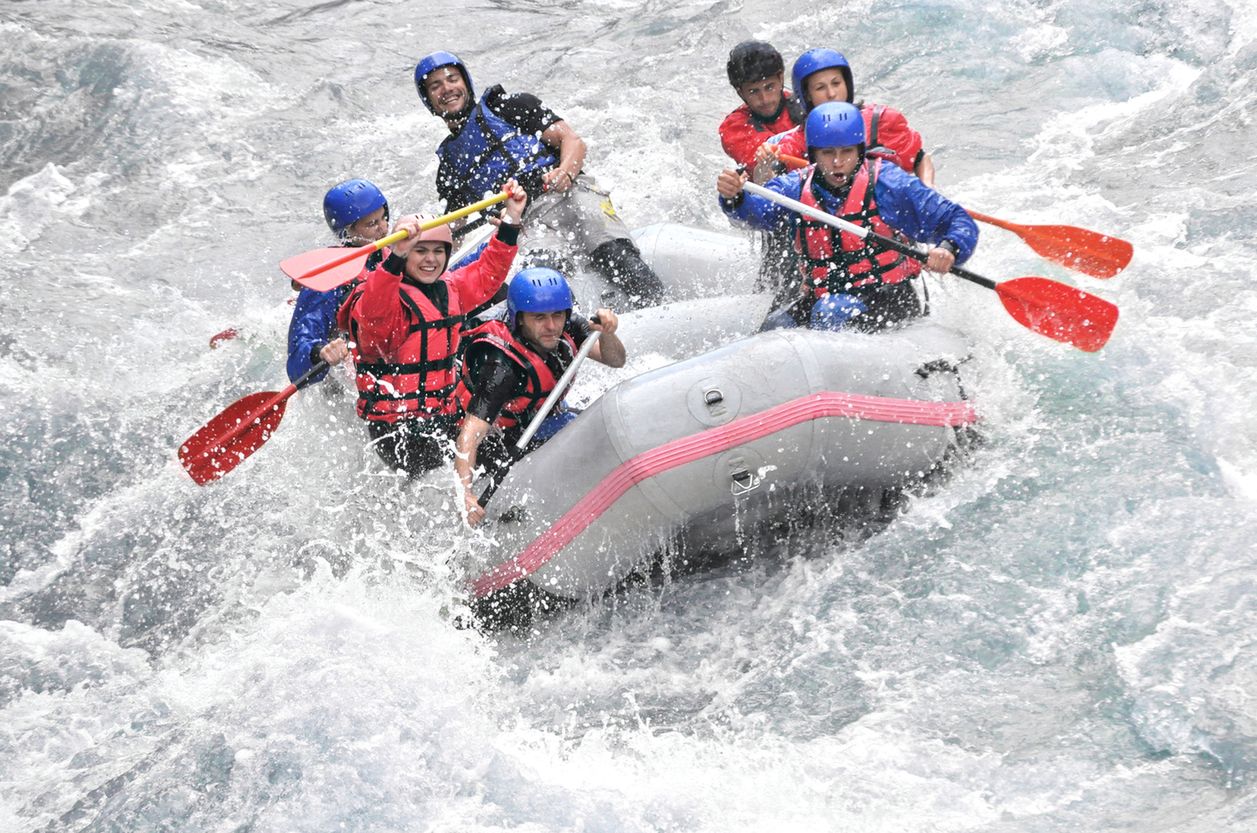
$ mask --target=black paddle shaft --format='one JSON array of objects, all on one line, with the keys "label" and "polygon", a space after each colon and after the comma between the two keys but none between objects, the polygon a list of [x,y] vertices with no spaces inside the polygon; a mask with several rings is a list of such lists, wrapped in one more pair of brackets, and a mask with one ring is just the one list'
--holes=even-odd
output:
[{"label": "black paddle shaft", "polygon": [[[915,247],[894,239],[869,231],[866,236],[884,247],[898,252],[924,263],[928,260],[928,255]],[[998,285],[993,280],[969,271],[959,266],[953,266],[949,271],[950,273],[989,289],[996,290]]]},{"label": "black paddle shaft", "polygon": [[314,376],[321,372],[329,369],[330,365],[324,360],[320,360],[296,380],[292,383],[296,389],[300,389]]}]

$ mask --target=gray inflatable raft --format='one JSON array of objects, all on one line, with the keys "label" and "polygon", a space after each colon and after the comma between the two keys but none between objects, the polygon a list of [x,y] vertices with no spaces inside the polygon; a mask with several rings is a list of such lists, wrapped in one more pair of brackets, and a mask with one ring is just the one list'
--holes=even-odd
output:
[{"label": "gray inflatable raft", "polygon": [[557,597],[582,600],[610,590],[664,548],[687,542],[735,542],[741,530],[786,515],[804,492],[836,507],[853,498],[880,500],[885,490],[911,486],[939,467],[957,446],[961,430],[975,421],[974,407],[965,399],[956,370],[968,351],[959,335],[926,321],[897,331],[873,335],[786,330],[758,334],[616,385],[545,445],[515,465],[489,504],[489,531],[496,544],[474,568],[473,594],[481,600],[523,581]]}]

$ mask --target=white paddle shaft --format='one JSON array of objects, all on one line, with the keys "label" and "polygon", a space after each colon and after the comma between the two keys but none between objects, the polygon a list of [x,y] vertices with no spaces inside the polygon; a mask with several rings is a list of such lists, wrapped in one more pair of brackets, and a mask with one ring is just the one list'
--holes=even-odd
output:
[{"label": "white paddle shaft", "polygon": [[870,233],[869,229],[852,223],[774,191],[749,181],[743,184],[743,190],[764,198],[836,228],[854,234],[863,239]]},{"label": "white paddle shaft", "polygon": [[563,394],[579,366],[589,354],[601,334],[599,331],[592,331],[584,342],[570,365],[563,374],[517,443],[517,449],[523,450],[536,433],[554,405]]}]

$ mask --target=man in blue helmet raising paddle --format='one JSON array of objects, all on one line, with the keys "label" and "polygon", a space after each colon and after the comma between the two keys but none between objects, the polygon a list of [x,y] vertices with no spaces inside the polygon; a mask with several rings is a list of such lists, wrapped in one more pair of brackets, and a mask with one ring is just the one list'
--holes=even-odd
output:
[{"label": "man in blue helmet raising paddle", "polygon": [[552,268],[536,267],[520,271],[512,280],[508,291],[506,320],[492,320],[469,332],[459,395],[464,417],[456,442],[454,466],[462,485],[467,521],[474,526],[484,517],[484,510],[471,489],[477,464],[483,465],[496,482],[515,459],[540,444],[574,417],[574,412],[557,409],[523,453],[515,450],[516,443],[592,331],[601,333],[598,342],[588,351],[591,358],[615,369],[626,364],[626,350],[616,334],[619,318],[608,308],[599,308],[591,320],[573,312],[572,292],[563,274]]},{"label": "man in blue helmet raising paddle", "polygon": [[663,285],[652,269],[644,262],[623,221],[618,216],[608,197],[583,170],[587,145],[568,123],[529,93],[506,93],[500,85],[491,86],[477,101],[470,74],[461,60],[451,52],[439,51],[427,55],[417,63],[414,76],[418,94],[428,110],[443,119],[451,135],[436,148],[440,163],[437,174],[437,189],[449,212],[470,204],[498,190],[509,178],[516,178],[530,198],[524,241],[530,251],[544,249],[588,265],[625,291],[633,308],[658,304],[664,295]]}]

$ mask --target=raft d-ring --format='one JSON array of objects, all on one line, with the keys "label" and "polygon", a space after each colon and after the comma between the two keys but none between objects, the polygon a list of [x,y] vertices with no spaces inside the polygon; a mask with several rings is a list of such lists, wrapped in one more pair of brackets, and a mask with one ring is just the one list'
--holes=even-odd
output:
[{"label": "raft d-ring", "polygon": [[711,388],[704,392],[704,402],[709,407],[715,406],[723,401],[723,393],[717,388]]},{"label": "raft d-ring", "polygon": [[731,482],[730,486],[731,494],[735,497],[741,497],[759,488],[762,482],[762,478],[755,474],[746,470],[742,470],[731,474]]}]

